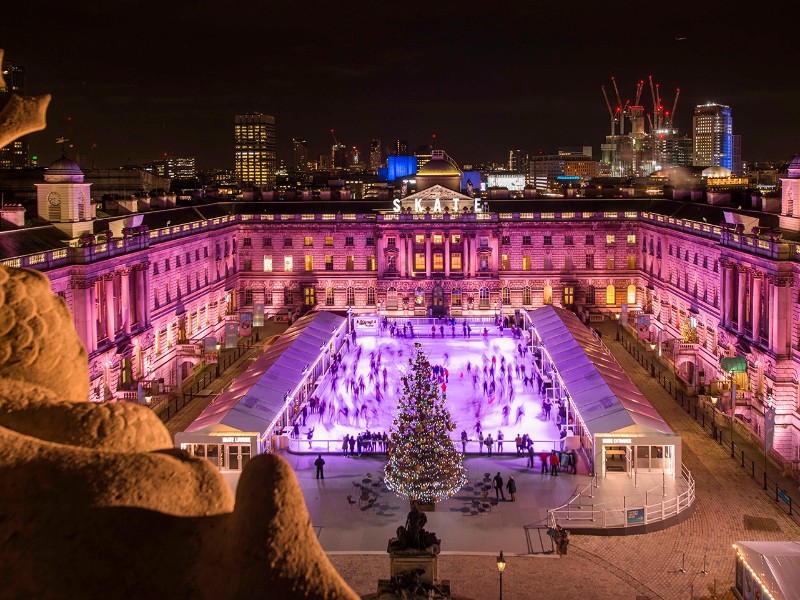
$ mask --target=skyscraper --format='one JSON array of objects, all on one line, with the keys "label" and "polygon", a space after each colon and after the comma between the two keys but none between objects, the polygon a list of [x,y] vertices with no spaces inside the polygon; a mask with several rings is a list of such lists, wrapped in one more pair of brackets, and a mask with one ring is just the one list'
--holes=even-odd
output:
[{"label": "skyscraper", "polygon": [[[2,77],[5,83],[5,87],[0,87],[0,109],[4,106],[12,94],[25,95],[25,76],[24,67],[18,66],[7,61],[3,66]],[[0,168],[26,168],[30,166],[29,151],[27,137],[23,136],[10,144],[0,149]]]},{"label": "skyscraper", "polygon": [[370,147],[370,151],[369,166],[370,170],[377,172],[378,168],[380,168],[382,163],[382,159],[381,138],[372,138]]},{"label": "skyscraper", "polygon": [[276,146],[275,117],[260,113],[248,113],[235,116],[235,173],[240,183],[246,187],[272,188],[275,184],[276,160]]},{"label": "skyscraper", "polygon": [[395,142],[395,156],[408,156],[408,144],[406,140],[396,139]]},{"label": "skyscraper", "polygon": [[526,162],[527,163],[525,155],[523,151],[519,149],[509,149],[508,170],[513,172],[520,173],[528,171]]},{"label": "skyscraper", "polygon": [[721,166],[733,171],[733,148],[732,119],[730,107],[713,103],[696,106],[693,118],[693,165],[702,167],[715,166]]},{"label": "skyscraper", "polygon": [[297,170],[304,171],[307,169],[308,155],[308,148],[307,141],[303,139],[293,138],[292,142],[293,146],[293,158],[292,167]]}]

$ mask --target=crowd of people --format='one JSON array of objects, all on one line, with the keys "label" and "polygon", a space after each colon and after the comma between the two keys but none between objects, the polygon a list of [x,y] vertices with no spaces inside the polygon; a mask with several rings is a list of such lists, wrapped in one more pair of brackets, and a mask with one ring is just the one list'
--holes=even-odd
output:
[{"label": "crowd of people", "polygon": [[359,456],[363,453],[384,452],[388,451],[389,438],[386,432],[371,432],[368,430],[355,436],[347,434],[343,438],[341,447],[343,456]]}]

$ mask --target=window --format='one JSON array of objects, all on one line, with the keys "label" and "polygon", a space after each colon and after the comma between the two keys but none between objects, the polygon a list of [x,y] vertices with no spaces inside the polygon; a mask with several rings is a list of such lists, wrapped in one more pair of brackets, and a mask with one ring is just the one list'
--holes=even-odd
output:
[{"label": "window", "polygon": [[159,269],[158,264],[159,263],[155,262],[153,264],[153,275],[158,275],[159,273]]},{"label": "window", "polygon": [[526,254],[522,256],[522,270],[525,271],[530,271],[531,269],[531,260],[530,255]]},{"label": "window", "polygon": [[522,245],[531,245],[531,236],[529,235],[524,235],[522,238]]},{"label": "window", "polygon": [[462,270],[462,254],[459,252],[452,252],[451,255],[451,270]]},{"label": "window", "polygon": [[333,236],[326,236],[325,239],[325,246],[332,247],[334,244]]},{"label": "window", "polygon": [[591,305],[595,304],[595,289],[593,286],[589,286],[586,291],[586,304]]},{"label": "window", "polygon": [[442,244],[443,242],[443,235],[441,234],[434,234],[433,237],[433,243],[436,244]]},{"label": "window", "polygon": [[291,256],[285,256],[284,259],[284,271],[287,272],[291,272],[293,269],[293,257]]},{"label": "window", "polygon": [[272,306],[273,302],[273,297],[272,290],[270,289],[265,289],[264,294],[264,302],[265,306]]},{"label": "window", "polygon": [[186,252],[185,255],[185,264],[189,265],[191,261],[191,257],[190,252]]},{"label": "window", "polygon": [[371,271],[376,271],[377,269],[377,265],[376,258],[373,256],[368,256],[366,259],[366,270]]},{"label": "window", "polygon": [[208,258],[209,255],[208,250],[208,246],[206,246],[203,248],[203,252],[204,258]]},{"label": "window", "polygon": [[510,236],[506,235],[505,235],[501,237],[501,244],[504,245],[510,245],[511,243]]},{"label": "window", "polygon": [[552,246],[552,235],[545,235],[543,239],[543,245],[546,246]]},{"label": "window", "polygon": [[349,271],[353,271],[354,269],[354,255],[349,255],[346,257],[346,261],[345,270]]},{"label": "window", "polygon": [[414,262],[414,271],[425,271],[425,253],[418,252],[413,256],[415,257]]},{"label": "window", "polygon": [[585,241],[585,245],[594,245],[594,235],[586,235]]},{"label": "window", "polygon": [[484,287],[479,289],[479,308],[489,308],[489,290]]},{"label": "window", "polygon": [[509,270],[510,268],[510,258],[509,254],[501,254],[501,262],[500,266],[501,270]]},{"label": "window", "polygon": [[440,252],[435,252],[433,255],[433,269],[436,271],[442,271],[444,267],[443,254]]},{"label": "window", "polygon": [[506,287],[503,287],[501,295],[503,304],[506,305],[510,305],[511,303],[511,299],[510,288]]},{"label": "window", "polygon": [[573,236],[571,235],[566,235],[564,238],[564,245],[567,246],[572,246],[574,245]]},{"label": "window", "polygon": [[627,288],[627,304],[632,305],[636,303],[636,287],[633,285],[629,285]]},{"label": "window", "polygon": [[668,251],[669,256],[672,256],[673,254],[673,249],[672,244],[669,244]]},{"label": "window", "polygon": [[244,291],[244,305],[247,306],[252,306],[253,304],[253,290],[249,289]]},{"label": "window", "polygon": [[531,289],[529,286],[525,286],[522,291],[522,304],[527,306],[532,304],[531,297]]},{"label": "window", "polygon": [[552,286],[546,284],[543,289],[543,304],[548,305],[552,304]]},{"label": "window", "polygon": [[292,239],[287,237],[288,238],[284,238],[284,247],[292,247]]},{"label": "window", "polygon": [[634,234],[628,234],[627,237],[627,244],[636,244],[636,235]]},{"label": "window", "polygon": [[455,234],[451,235],[451,243],[456,244],[462,243],[461,242],[461,235],[459,234]]},{"label": "window", "polygon": [[396,247],[396,237],[392,236],[388,236],[390,237],[387,237],[387,246],[390,247]]},{"label": "window", "polygon": [[635,269],[636,267],[636,256],[634,255],[628,255],[627,258],[627,268],[630,269]]},{"label": "window", "polygon": [[705,256],[703,258],[703,268],[706,269],[708,268],[708,258],[709,257]]},{"label": "window", "polygon": [[563,299],[562,303],[566,306],[574,304],[574,286],[565,286],[563,290]]},{"label": "window", "polygon": [[305,306],[313,306],[316,304],[315,293],[315,288],[312,286],[308,286],[303,289],[304,298],[303,301]]},{"label": "window", "polygon": [[273,260],[271,256],[265,256],[263,260],[263,271],[266,272],[272,272],[273,270]]},{"label": "window", "polygon": [[292,290],[288,288],[284,288],[283,292],[284,294],[284,305],[289,305],[293,304],[294,300],[293,299],[293,292]]},{"label": "window", "polygon": [[252,241],[250,237],[246,237],[244,238],[243,239],[243,247],[251,247],[252,245]]},{"label": "window", "polygon": [[376,300],[375,289],[374,287],[368,287],[367,290],[367,304],[370,305],[374,305],[376,304]]},{"label": "window", "polygon": [[347,236],[345,239],[345,246],[351,247],[354,246],[354,238],[351,236]]},{"label": "window", "polygon": [[425,241],[424,235],[420,234],[416,234],[418,235],[415,235],[415,243],[419,244],[423,244]]},{"label": "window", "polygon": [[606,237],[606,245],[611,245],[615,244],[615,235],[611,234],[607,234]]},{"label": "window", "polygon": [[615,269],[614,268],[614,257],[609,256],[606,260],[606,269],[611,270]]},{"label": "window", "polygon": [[272,238],[270,237],[264,237],[262,247],[267,248],[271,248],[272,246]]},{"label": "window", "polygon": [[365,245],[368,246],[375,246],[375,238],[373,237],[366,237],[366,240]]},{"label": "window", "polygon": [[608,285],[606,289],[606,305],[612,305],[616,303],[616,291],[614,285]]},{"label": "window", "polygon": [[244,258],[243,261],[243,270],[246,271],[252,271],[252,259],[250,258]]},{"label": "window", "polygon": [[170,260],[168,259],[166,259],[164,265],[164,270],[165,272],[170,270]]},{"label": "window", "polygon": [[334,306],[335,304],[334,289],[333,287],[327,287],[326,290],[326,294],[325,305],[328,306]]},{"label": "window", "polygon": [[461,290],[457,288],[452,291],[451,298],[451,306],[458,307],[462,306],[462,294]]},{"label": "window", "polygon": [[346,297],[346,305],[351,306],[355,305],[354,294],[354,286],[353,288],[352,286],[347,288]]},{"label": "window", "polygon": [[181,265],[181,260],[180,256],[176,256],[175,259],[175,263],[176,267],[180,267]]},{"label": "window", "polygon": [[313,236],[305,236],[304,239],[304,246],[307,247],[312,247],[313,245]]},{"label": "window", "polygon": [[332,255],[327,255],[325,258],[325,270],[328,271],[332,271],[334,270],[334,266],[333,257]]},{"label": "window", "polygon": [[479,246],[482,247],[488,247],[489,245],[489,238],[487,237],[480,237],[479,240]]},{"label": "window", "polygon": [[313,256],[311,255],[305,255],[305,262],[304,260],[305,267],[305,271],[313,271]]}]

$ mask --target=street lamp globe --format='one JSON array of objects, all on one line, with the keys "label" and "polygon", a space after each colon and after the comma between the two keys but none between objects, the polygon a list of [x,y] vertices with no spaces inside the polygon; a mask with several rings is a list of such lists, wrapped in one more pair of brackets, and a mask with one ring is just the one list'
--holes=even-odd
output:
[{"label": "street lamp globe", "polygon": [[506,566],[506,562],[504,558],[503,551],[501,550],[499,555],[496,560],[497,562],[497,567],[499,572],[502,573],[504,572]]}]

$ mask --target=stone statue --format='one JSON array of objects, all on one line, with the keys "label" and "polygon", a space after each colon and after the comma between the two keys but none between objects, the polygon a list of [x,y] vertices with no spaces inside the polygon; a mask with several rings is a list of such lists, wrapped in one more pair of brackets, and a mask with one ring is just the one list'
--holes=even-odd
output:
[{"label": "stone statue", "polygon": [[436,537],[435,533],[426,531],[424,527],[427,522],[427,516],[414,505],[408,514],[405,526],[398,527],[396,535],[389,543],[389,552],[408,551],[431,552],[429,553],[438,554],[440,548],[441,540]]},{"label": "stone statue", "polygon": [[[0,523],[2,596],[24,598],[246,598],[252,597],[354,599],[358,598],[334,570],[317,542],[295,475],[286,461],[275,455],[254,456],[241,475],[235,500],[221,474],[205,461],[174,449],[167,429],[148,408],[130,404],[89,404],[88,355],[78,338],[66,302],[51,292],[48,279],[39,272],[0,266]],[[21,134],[43,128],[47,95],[38,99],[10,101],[0,115],[0,145],[8,144]]]}]

